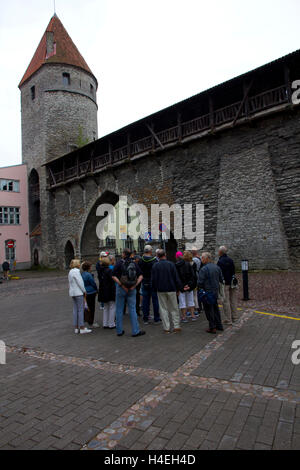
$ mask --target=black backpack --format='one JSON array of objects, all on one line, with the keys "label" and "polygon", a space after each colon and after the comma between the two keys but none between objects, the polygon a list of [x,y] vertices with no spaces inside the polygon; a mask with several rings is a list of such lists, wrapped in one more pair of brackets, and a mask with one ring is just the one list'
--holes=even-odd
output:
[{"label": "black backpack", "polygon": [[130,258],[123,260],[122,272],[121,276],[120,281],[125,287],[130,288],[134,286],[135,286],[137,279],[137,275],[136,264],[134,260]]}]

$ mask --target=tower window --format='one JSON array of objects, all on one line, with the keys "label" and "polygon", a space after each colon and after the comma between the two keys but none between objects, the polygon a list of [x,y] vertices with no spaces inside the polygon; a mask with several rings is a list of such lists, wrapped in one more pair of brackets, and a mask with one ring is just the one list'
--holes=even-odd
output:
[{"label": "tower window", "polygon": [[68,73],[64,73],[62,74],[63,78],[63,85],[65,86],[69,86],[71,81],[70,78],[70,74]]},{"label": "tower window", "polygon": [[32,86],[31,89],[31,99],[34,100],[35,98],[35,86]]},{"label": "tower window", "polygon": [[94,88],[92,84],[90,84],[90,92],[93,96],[94,92]]}]

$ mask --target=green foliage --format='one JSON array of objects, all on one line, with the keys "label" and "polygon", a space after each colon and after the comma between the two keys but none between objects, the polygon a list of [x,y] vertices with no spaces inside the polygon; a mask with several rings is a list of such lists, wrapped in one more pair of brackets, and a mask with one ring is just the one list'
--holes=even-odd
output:
[{"label": "green foliage", "polygon": [[79,148],[83,147],[89,143],[89,139],[86,137],[84,137],[83,130],[82,126],[79,126],[79,133],[77,139],[76,144],[78,147]]}]

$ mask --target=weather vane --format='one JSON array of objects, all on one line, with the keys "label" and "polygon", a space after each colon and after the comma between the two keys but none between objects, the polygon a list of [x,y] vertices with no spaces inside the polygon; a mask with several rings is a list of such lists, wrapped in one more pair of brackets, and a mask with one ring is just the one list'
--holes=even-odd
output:
[{"label": "weather vane", "polygon": [[54,14],[56,14],[56,0],[53,0],[54,6]]}]

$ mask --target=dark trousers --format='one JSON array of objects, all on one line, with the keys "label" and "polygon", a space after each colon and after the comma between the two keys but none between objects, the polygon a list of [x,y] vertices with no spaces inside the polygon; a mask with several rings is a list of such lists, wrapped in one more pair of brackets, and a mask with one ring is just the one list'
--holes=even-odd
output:
[{"label": "dark trousers", "polygon": [[205,303],[203,303],[204,308],[207,320],[208,320],[210,329],[221,328],[223,328],[222,325],[221,317],[218,305],[217,303],[212,305]]},{"label": "dark trousers", "polygon": [[143,317],[144,321],[148,321],[149,314],[150,310],[150,302],[152,298],[154,317],[154,321],[157,321],[156,322],[160,320],[159,311],[159,306],[157,293],[152,291],[151,287],[147,287],[143,286],[143,303],[142,301]]},{"label": "dark trousers", "polygon": [[89,310],[87,311],[85,311],[84,320],[91,326],[94,322],[95,309],[95,305],[96,293],[92,293],[94,294],[87,294],[86,296],[86,300]]},{"label": "dark trousers", "polygon": [[141,297],[140,293],[141,283],[137,286],[136,291],[136,312],[139,317],[140,315],[140,297]]}]

